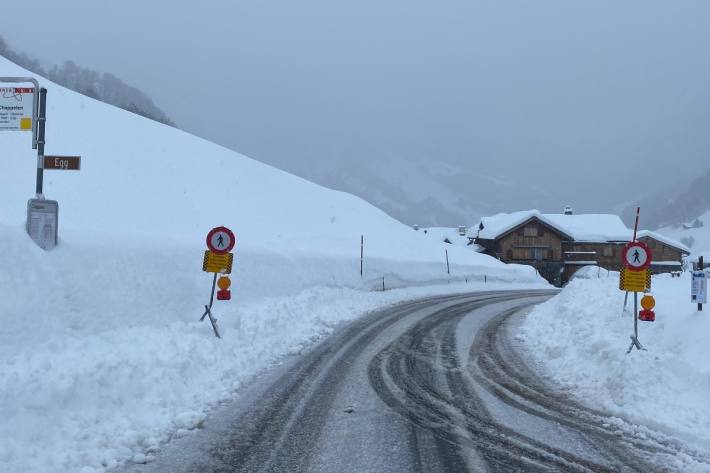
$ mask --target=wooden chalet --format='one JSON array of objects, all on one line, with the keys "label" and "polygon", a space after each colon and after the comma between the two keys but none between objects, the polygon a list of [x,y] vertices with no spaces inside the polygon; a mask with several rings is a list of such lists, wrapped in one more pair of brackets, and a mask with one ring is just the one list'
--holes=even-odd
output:
[{"label": "wooden chalet", "polygon": [[[478,227],[472,228],[468,235],[471,242],[483,248],[482,252],[497,258],[506,263],[524,264],[534,266],[541,276],[557,286],[565,284],[578,269],[591,265],[614,271],[620,270],[622,248],[632,237],[632,231],[626,227],[618,216],[606,214],[572,214],[571,209],[565,209],[565,214],[544,214],[534,210],[483,218]],[[681,270],[682,258],[691,252],[685,245],[650,231],[641,231],[636,237],[650,246],[653,252],[652,270],[657,273]]]}]

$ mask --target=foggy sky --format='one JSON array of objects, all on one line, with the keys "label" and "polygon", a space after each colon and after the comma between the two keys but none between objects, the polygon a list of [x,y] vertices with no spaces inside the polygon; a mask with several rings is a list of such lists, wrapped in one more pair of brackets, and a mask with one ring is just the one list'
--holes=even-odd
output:
[{"label": "foggy sky", "polygon": [[[352,152],[353,143],[368,142],[368,148],[452,162],[493,175],[534,180],[560,197],[541,210],[558,211],[561,203],[572,203],[581,211],[600,211],[710,167],[710,1],[526,1],[306,0],[178,2],[174,0],[99,2],[92,0],[40,0],[34,30],[27,15],[4,20],[1,32],[13,49],[24,51],[48,65],[71,59],[83,66],[115,74],[148,93],[182,128],[248,155],[311,178],[345,159],[383,159],[376,153],[364,155]],[[513,208],[526,208],[526,194],[500,196]]]}]

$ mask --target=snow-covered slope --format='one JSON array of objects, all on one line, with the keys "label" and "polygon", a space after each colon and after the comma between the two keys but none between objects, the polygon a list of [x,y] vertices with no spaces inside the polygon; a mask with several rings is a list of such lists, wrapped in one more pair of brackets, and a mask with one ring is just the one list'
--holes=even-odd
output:
[{"label": "snow-covered slope", "polygon": [[[45,171],[45,196],[60,202],[60,246],[48,253],[37,248],[24,233],[26,200],[33,196],[36,158],[28,134],[4,133],[0,135],[0,363],[0,471],[11,473],[100,471],[130,457],[140,461],[173,433],[198,426],[211,404],[229,397],[239,385],[283,355],[332,330],[333,325],[382,304],[443,289],[413,289],[381,293],[370,292],[384,276],[387,288],[469,280],[541,284],[530,268],[508,266],[464,248],[448,248],[453,275],[447,276],[443,244],[410,229],[357,197],[323,188],[182,132],[104,104],[42,81],[48,89],[47,154],[81,154],[82,171]],[[238,238],[231,301],[214,306],[225,338],[216,341],[207,325],[198,321],[209,295],[211,276],[201,271],[205,232],[217,225],[231,226]],[[29,73],[0,58],[0,76],[25,76]],[[365,236],[364,279],[359,274],[360,234]]]},{"label": "snow-covered slope", "polygon": [[[659,229],[658,232],[669,237],[680,241],[689,246],[692,253],[690,258],[695,261],[699,255],[703,255],[706,262],[710,264],[710,210],[692,221],[684,225],[670,226]],[[696,225],[696,228],[690,228]]]}]

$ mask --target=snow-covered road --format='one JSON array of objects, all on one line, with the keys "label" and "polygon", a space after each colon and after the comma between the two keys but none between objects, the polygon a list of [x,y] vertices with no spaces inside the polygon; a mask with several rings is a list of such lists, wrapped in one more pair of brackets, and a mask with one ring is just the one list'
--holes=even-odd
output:
[{"label": "snow-covered road", "polygon": [[356,320],[313,349],[284,363],[280,368],[255,383],[239,400],[225,406],[208,420],[201,431],[173,441],[150,464],[129,466],[130,473],[227,472],[452,472],[473,471],[496,472],[536,471],[627,472],[675,471],[665,467],[682,446],[662,437],[636,434],[635,426],[610,421],[604,414],[583,407],[556,393],[533,373],[521,357],[513,332],[523,312],[531,305],[548,299],[551,291],[508,291],[432,297],[404,303]]}]

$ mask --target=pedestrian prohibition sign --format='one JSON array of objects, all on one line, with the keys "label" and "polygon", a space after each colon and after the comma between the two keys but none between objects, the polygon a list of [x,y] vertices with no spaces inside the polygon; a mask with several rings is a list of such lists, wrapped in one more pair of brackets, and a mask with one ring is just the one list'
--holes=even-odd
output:
[{"label": "pedestrian prohibition sign", "polygon": [[637,271],[646,269],[651,265],[652,253],[650,248],[643,242],[636,241],[628,243],[623,249],[622,254],[622,262],[628,269]]},{"label": "pedestrian prohibition sign", "polygon": [[208,233],[206,241],[209,250],[217,254],[225,254],[229,252],[234,248],[236,241],[235,237],[232,231],[225,227],[215,227]]}]

